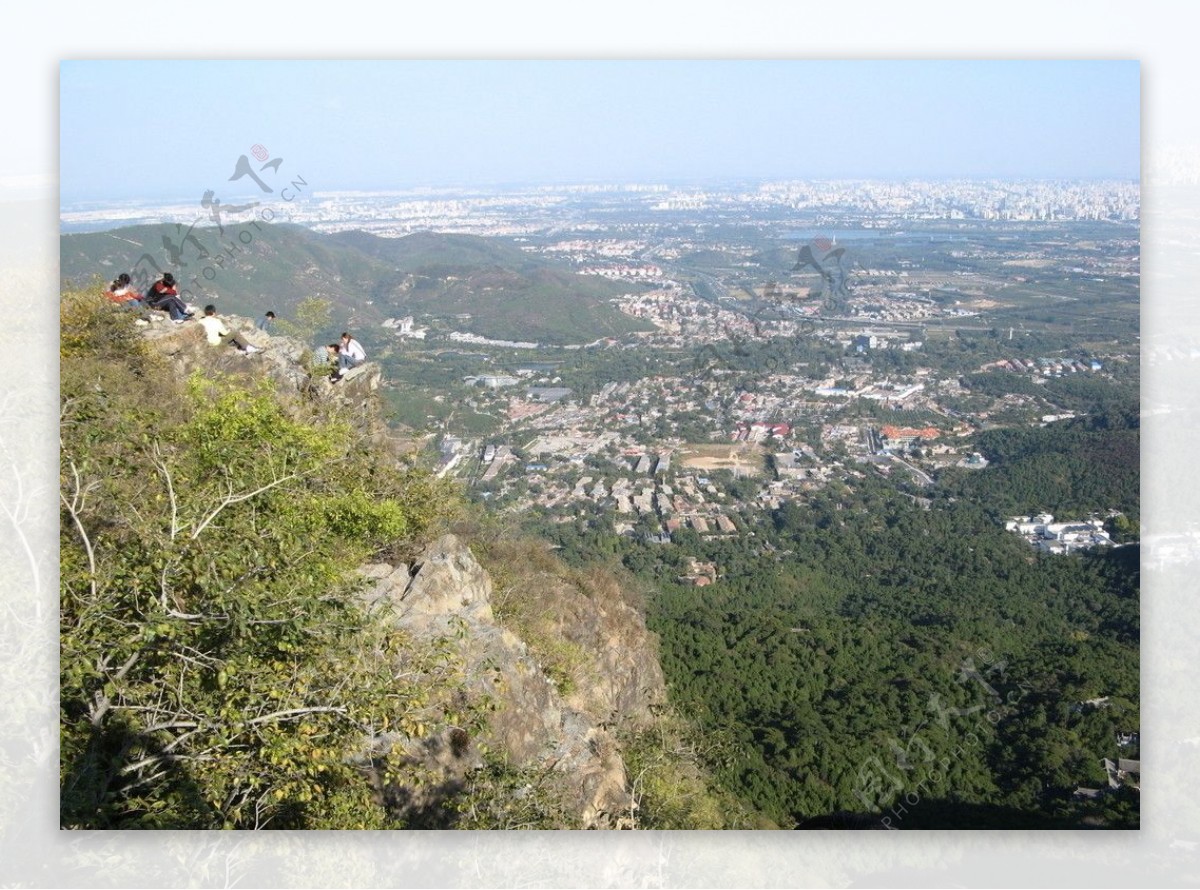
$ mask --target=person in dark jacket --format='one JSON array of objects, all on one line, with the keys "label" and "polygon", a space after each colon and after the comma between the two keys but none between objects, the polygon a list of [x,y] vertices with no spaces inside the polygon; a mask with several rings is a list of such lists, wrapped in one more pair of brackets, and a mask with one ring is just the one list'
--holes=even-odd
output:
[{"label": "person in dark jacket", "polygon": [[175,323],[180,324],[192,318],[194,314],[187,309],[186,304],[179,298],[175,280],[171,273],[165,273],[162,278],[155,282],[146,293],[144,300],[150,308],[168,312],[171,318]]}]

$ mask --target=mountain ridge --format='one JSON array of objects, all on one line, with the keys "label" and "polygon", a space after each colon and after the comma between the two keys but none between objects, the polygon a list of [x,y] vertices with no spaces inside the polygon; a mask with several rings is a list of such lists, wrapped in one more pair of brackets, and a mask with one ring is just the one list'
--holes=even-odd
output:
[{"label": "mountain ridge", "polygon": [[224,311],[257,316],[268,310],[292,316],[303,300],[312,296],[329,301],[337,317],[362,330],[374,328],[388,318],[415,315],[420,324],[433,323],[443,332],[454,329],[493,338],[564,344],[584,342],[646,329],[645,323],[622,314],[610,301],[636,287],[576,273],[559,262],[533,255],[501,238],[422,232],[398,238],[385,238],[361,231],[321,234],[291,223],[253,223],[222,236],[215,228],[172,225],[142,225],[97,232],[60,235],[60,275],[67,286],[84,286],[98,276],[103,284],[125,270],[147,283],[163,271],[173,271],[185,300],[197,305],[213,302]]}]

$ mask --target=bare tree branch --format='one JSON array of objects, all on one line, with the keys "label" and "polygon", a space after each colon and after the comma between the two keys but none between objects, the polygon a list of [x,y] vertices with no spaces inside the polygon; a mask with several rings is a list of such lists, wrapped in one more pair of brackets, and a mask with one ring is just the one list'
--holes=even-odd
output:
[{"label": "bare tree branch", "polygon": [[[109,696],[100,691],[95,694],[93,705],[90,709],[89,720],[97,728],[105,715],[113,707]],[[133,653],[111,678],[109,682],[118,683],[123,679],[137,662],[141,655],[141,650]],[[105,666],[101,664],[101,671],[105,670]]]},{"label": "bare tree branch", "polygon": [[177,522],[178,510],[177,500],[174,489],[171,473],[162,458],[159,443],[155,441],[153,449],[155,465],[162,474],[165,480],[170,504],[170,540],[173,542],[180,529]]},{"label": "bare tree branch", "polygon": [[258,717],[248,721],[247,725],[255,725],[276,720],[289,719],[293,717],[316,713],[334,713],[345,714],[347,709],[343,707],[321,706],[280,711]]},{"label": "bare tree branch", "polygon": [[191,533],[191,539],[195,540],[216,518],[226,507],[248,500],[288,481],[298,478],[298,474],[291,474],[275,480],[252,491],[238,495],[230,493],[222,501],[196,529]]},{"label": "bare tree branch", "polygon": [[120,775],[127,775],[138,771],[149,765],[167,762],[211,760],[211,756],[203,754],[157,754],[127,765],[120,770]]},{"label": "bare tree branch", "polygon": [[94,481],[84,485],[81,480],[78,469],[73,459],[67,458],[73,481],[73,489],[70,500],[60,491],[60,499],[70,515],[83,543],[88,560],[90,591],[94,600],[97,596],[96,558],[93,546],[80,515],[84,508],[87,496],[99,483]]},{"label": "bare tree branch", "polygon": [[29,508],[34,498],[25,494],[24,478],[16,461],[11,456],[6,443],[0,439],[0,446],[12,469],[16,490],[14,494],[0,499],[0,509],[8,519],[24,553],[33,576],[33,602],[35,619],[41,619],[41,604],[40,600],[41,586],[38,561],[24,529],[24,524],[28,520]]}]

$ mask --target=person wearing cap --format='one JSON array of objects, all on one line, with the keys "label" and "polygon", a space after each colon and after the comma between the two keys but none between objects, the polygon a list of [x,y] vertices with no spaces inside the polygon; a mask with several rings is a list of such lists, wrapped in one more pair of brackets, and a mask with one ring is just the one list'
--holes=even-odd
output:
[{"label": "person wearing cap", "polygon": [[155,282],[147,292],[144,299],[146,303],[150,308],[167,311],[174,322],[180,324],[192,318],[194,313],[190,312],[179,297],[175,284],[175,279],[171,273],[165,273],[159,280]]}]

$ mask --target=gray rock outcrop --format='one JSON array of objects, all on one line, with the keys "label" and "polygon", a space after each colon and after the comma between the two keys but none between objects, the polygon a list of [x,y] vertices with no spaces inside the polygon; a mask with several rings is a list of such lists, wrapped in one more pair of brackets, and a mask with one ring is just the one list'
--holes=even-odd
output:
[{"label": "gray rock outcrop", "polygon": [[338,402],[366,410],[382,382],[378,364],[369,362],[346,373],[340,382],[334,384],[322,373],[309,374],[308,367],[314,363],[314,351],[293,337],[266,335],[256,328],[251,320],[235,315],[221,315],[222,320],[236,337],[259,348],[260,352],[248,355],[227,344],[215,345],[208,343],[202,327],[195,320],[175,325],[162,312],[151,311],[151,324],[144,328],[144,336],[183,376],[199,370],[207,374],[218,372],[229,375],[255,377],[264,376],[272,380],[278,391],[302,394],[310,398]]},{"label": "gray rock outcrop", "polygon": [[[491,697],[496,707],[481,738],[469,740],[504,752],[513,765],[548,772],[584,827],[611,828],[627,825],[631,801],[616,740],[601,723],[610,715],[592,713],[578,706],[587,695],[564,699],[524,642],[495,622],[491,602],[493,582],[464,544],[453,535],[445,535],[427,548],[412,567],[374,564],[360,570],[372,582],[364,593],[367,603],[385,619],[419,639],[455,638],[471,694]],[[470,756],[446,757],[451,741],[443,733],[430,739],[394,738],[409,754],[441,769],[449,782],[479,762]],[[645,669],[608,674],[603,690],[591,697],[597,703],[646,709]],[[600,637],[604,610],[629,608],[619,603],[574,604],[582,634],[596,640]],[[602,665],[634,660],[615,651],[633,641],[616,636],[611,646],[599,646],[595,654]],[[657,671],[657,663],[648,650],[643,626],[641,645]],[[661,673],[649,678],[661,693]]]}]

